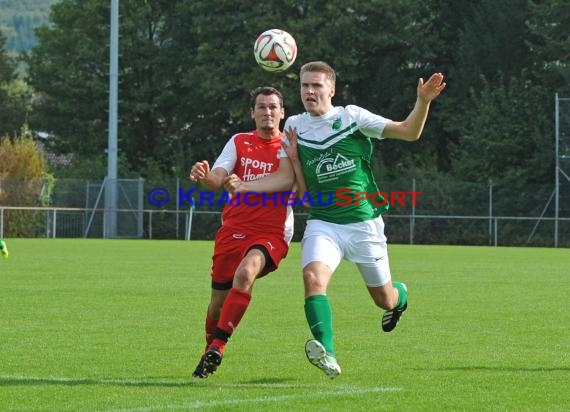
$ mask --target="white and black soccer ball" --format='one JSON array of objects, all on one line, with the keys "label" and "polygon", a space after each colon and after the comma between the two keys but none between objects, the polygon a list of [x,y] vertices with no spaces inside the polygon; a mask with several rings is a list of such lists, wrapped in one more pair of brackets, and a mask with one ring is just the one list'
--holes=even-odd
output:
[{"label": "white and black soccer ball", "polygon": [[254,55],[256,60],[260,67],[267,71],[274,72],[279,72],[288,69],[295,61],[297,54],[297,46],[295,40],[288,32],[278,29],[270,29],[259,35],[254,45]]}]

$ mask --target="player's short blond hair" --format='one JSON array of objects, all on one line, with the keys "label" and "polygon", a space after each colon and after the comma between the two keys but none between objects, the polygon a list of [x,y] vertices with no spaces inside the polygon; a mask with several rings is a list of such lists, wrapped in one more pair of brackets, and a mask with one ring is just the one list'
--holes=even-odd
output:
[{"label": "player's short blond hair", "polygon": [[326,78],[330,81],[331,84],[334,88],[336,81],[336,74],[334,70],[330,65],[325,62],[321,61],[315,61],[304,64],[301,68],[300,71],[300,77],[302,77],[305,72],[317,72],[324,73]]}]

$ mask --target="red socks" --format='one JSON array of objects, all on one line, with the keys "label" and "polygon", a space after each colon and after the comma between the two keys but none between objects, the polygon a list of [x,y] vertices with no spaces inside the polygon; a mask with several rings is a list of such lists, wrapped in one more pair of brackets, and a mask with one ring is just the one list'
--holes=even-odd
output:
[{"label": "red socks", "polygon": [[228,294],[223,305],[220,318],[217,324],[217,327],[213,335],[212,334],[213,339],[210,346],[217,346],[222,352],[227,342],[227,341],[238,325],[246,311],[251,299],[251,294],[245,291],[234,288],[232,288]]}]

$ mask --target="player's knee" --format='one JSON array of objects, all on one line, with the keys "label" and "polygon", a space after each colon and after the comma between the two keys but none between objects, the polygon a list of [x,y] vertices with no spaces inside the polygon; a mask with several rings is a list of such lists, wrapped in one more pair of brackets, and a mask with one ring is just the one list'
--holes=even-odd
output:
[{"label": "player's knee", "polygon": [[323,276],[322,276],[316,271],[310,269],[310,268],[303,271],[303,276],[305,287],[309,290],[321,289],[326,288],[326,282]]},{"label": "player's knee", "polygon": [[241,265],[236,272],[234,278],[233,287],[244,290],[250,290],[256,278],[260,271],[252,265]]}]

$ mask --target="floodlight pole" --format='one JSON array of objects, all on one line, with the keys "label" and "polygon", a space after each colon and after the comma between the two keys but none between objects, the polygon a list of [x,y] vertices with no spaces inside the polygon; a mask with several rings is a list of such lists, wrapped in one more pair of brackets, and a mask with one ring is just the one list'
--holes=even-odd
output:
[{"label": "floodlight pole", "polygon": [[559,239],[559,199],[560,193],[559,189],[560,185],[559,176],[560,169],[559,158],[559,138],[560,134],[559,115],[559,101],[558,92],[555,95],[555,197],[554,195],[555,201],[554,238],[554,248],[558,247]]},{"label": "floodlight pole", "polygon": [[110,55],[109,88],[109,105],[108,128],[108,171],[105,190],[105,209],[104,232],[104,238],[112,238],[117,236],[117,157],[118,147],[117,143],[118,83],[118,64],[119,0],[111,0],[110,27]]}]

